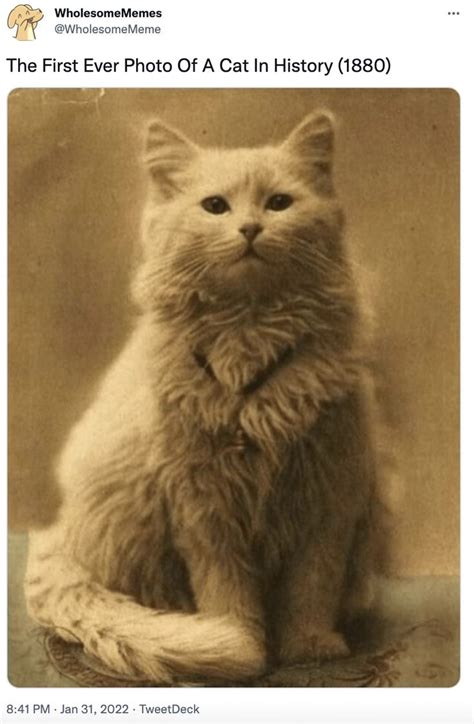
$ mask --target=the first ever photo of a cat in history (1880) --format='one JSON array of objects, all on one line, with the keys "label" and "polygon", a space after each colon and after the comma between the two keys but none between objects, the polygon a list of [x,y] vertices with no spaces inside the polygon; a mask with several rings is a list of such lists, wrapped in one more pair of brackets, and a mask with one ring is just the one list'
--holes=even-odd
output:
[{"label": "the first ever photo of a cat in history (1880)", "polygon": [[9,680],[17,686],[446,687],[459,678],[459,431],[458,420],[459,302],[459,97],[446,89],[321,90],[19,89],[9,95],[9,577]]}]

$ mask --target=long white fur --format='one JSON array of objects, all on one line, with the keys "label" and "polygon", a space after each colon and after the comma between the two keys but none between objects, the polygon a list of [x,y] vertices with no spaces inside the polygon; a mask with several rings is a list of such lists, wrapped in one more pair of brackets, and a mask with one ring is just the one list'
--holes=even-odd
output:
[{"label": "long white fur", "polygon": [[[106,374],[93,404],[74,428],[61,455],[57,470],[64,501],[57,523],[50,530],[33,533],[25,588],[31,615],[43,625],[56,630],[64,639],[81,641],[86,650],[119,674],[163,683],[198,675],[232,680],[255,676],[266,667],[265,629],[248,554],[253,539],[264,541],[266,574],[272,577],[299,545],[305,512],[323,510],[337,498],[328,482],[336,463],[324,460],[326,442],[310,435],[326,405],[343,406],[356,395],[363,367],[359,329],[361,324],[356,295],[342,241],[342,216],[331,182],[332,125],[327,116],[315,115],[305,120],[280,147],[231,151],[202,150],[159,122],[151,127],[146,157],[154,180],[144,220],[144,259],[134,281],[134,296],[144,312],[124,350]],[[272,235],[261,243],[272,272],[234,273],[239,248],[237,226],[263,206],[261,188],[277,194],[283,181],[299,203],[292,216],[266,217]],[[187,561],[198,613],[185,603],[181,612],[164,610],[161,551],[166,547],[171,524],[174,542]],[[357,519],[367,514],[372,483],[360,466],[357,486],[343,467],[340,484],[342,530],[350,532]],[[199,207],[199,198],[226,184],[235,196],[235,228],[221,227]],[[259,390],[247,397],[239,391],[288,347],[295,353],[291,363],[283,367]],[[253,444],[244,456],[226,445],[238,427]],[[322,651],[345,652],[344,642],[329,630]],[[205,353],[218,383],[195,363],[193,349]],[[289,512],[282,472],[295,490],[294,519]],[[293,649],[290,632],[282,650]]]}]

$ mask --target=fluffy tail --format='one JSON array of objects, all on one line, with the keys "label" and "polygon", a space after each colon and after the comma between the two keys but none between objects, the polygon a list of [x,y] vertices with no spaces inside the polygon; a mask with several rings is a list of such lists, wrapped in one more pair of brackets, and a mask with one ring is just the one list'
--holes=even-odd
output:
[{"label": "fluffy tail", "polygon": [[38,622],[55,630],[63,639],[81,642],[88,653],[104,663],[115,672],[131,677],[168,685],[188,677],[209,677],[213,679],[240,680],[258,675],[263,671],[265,658],[263,645],[253,633],[243,625],[229,617],[208,617],[204,615],[152,610],[140,605],[127,596],[110,591],[97,583],[81,580],[72,580],[52,587],[41,577],[27,574],[26,589],[29,611]]}]

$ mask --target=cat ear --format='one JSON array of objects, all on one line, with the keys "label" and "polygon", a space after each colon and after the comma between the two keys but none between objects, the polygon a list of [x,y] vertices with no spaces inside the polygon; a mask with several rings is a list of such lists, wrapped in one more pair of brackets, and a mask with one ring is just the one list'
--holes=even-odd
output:
[{"label": "cat ear", "polygon": [[330,113],[315,112],[307,116],[291,133],[283,145],[291,154],[303,162],[310,172],[319,189],[328,192],[332,190],[331,176],[334,144],[334,122]]},{"label": "cat ear", "polygon": [[172,197],[180,188],[185,172],[196,156],[198,151],[198,147],[182,135],[159,121],[154,121],[148,126],[145,149],[145,162],[153,179],[162,195],[166,198]]}]

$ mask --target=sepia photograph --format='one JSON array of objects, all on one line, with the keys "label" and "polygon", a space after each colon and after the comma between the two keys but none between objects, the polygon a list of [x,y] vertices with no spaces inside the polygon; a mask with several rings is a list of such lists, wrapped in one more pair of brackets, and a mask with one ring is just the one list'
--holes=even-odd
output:
[{"label": "sepia photograph", "polygon": [[12,90],[8,99],[9,158],[9,681],[20,687],[452,687],[459,678],[459,96],[452,89],[43,89]]}]

